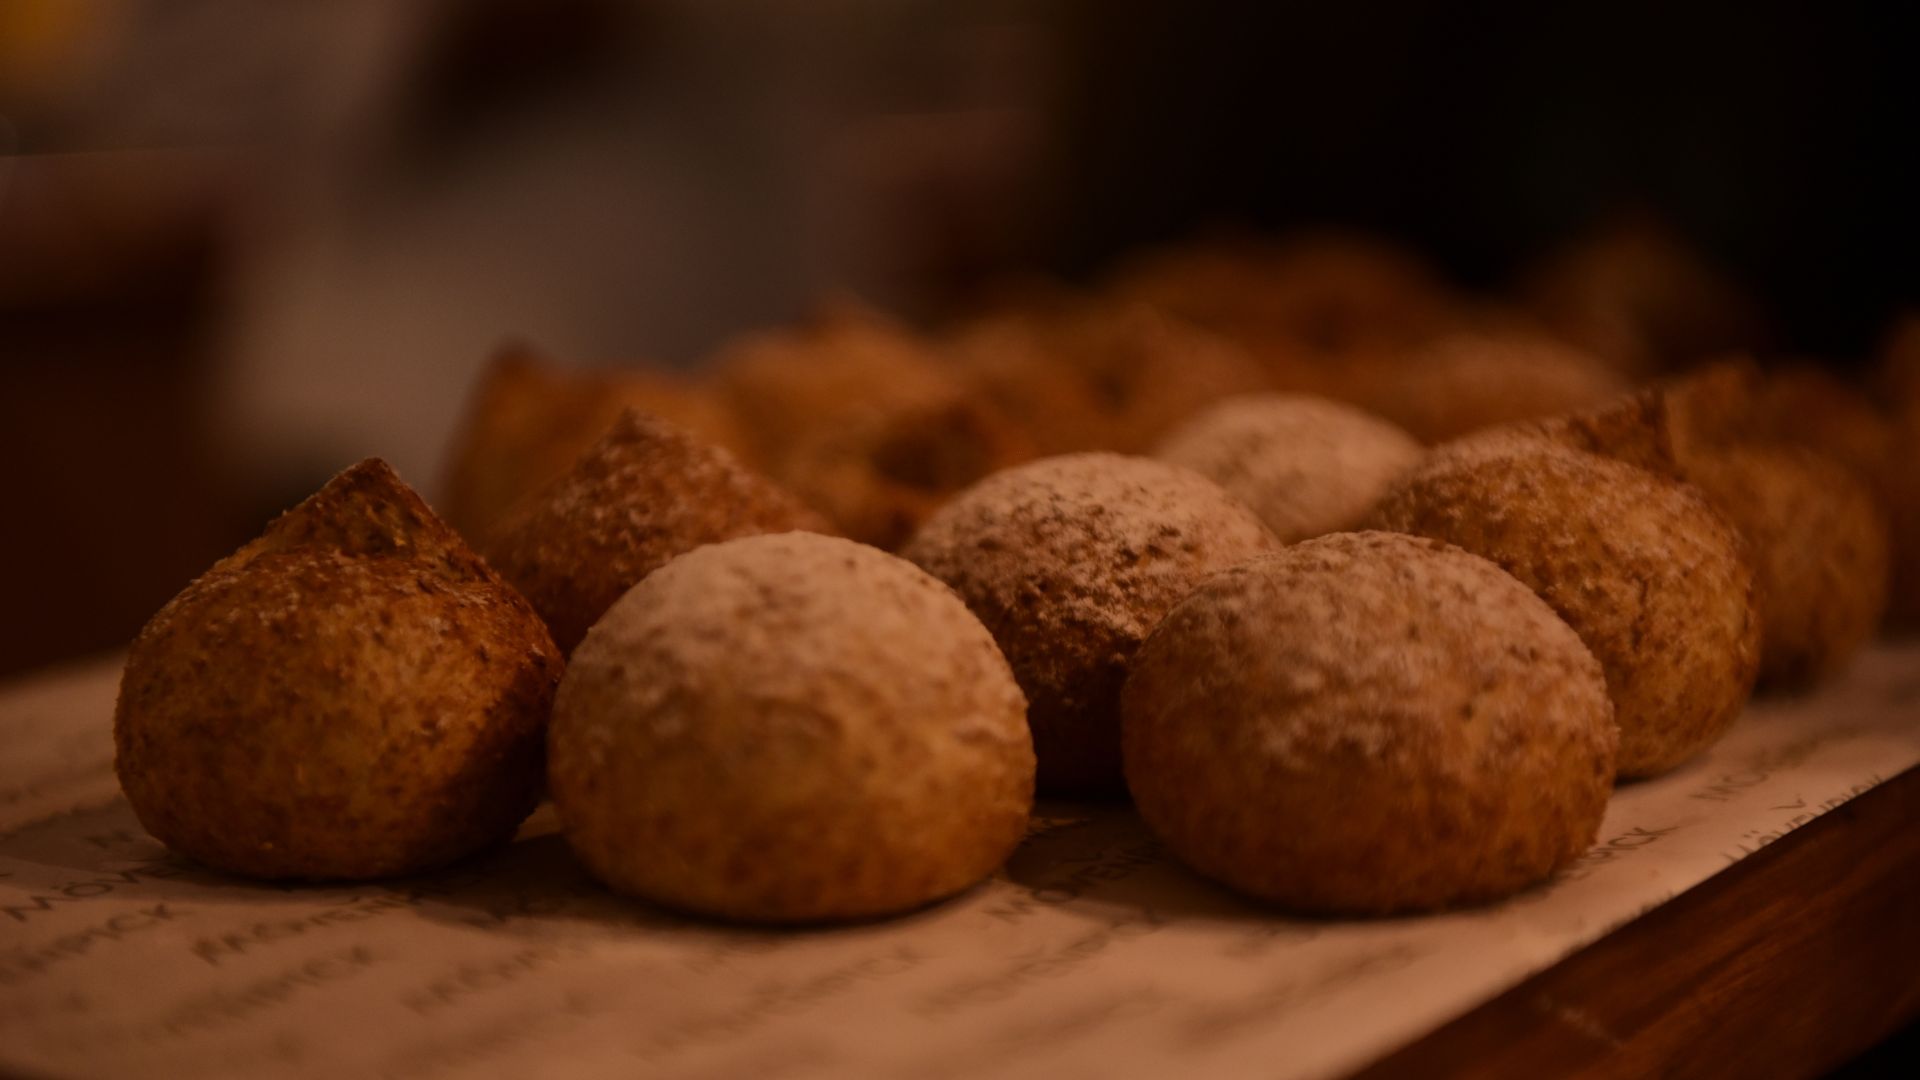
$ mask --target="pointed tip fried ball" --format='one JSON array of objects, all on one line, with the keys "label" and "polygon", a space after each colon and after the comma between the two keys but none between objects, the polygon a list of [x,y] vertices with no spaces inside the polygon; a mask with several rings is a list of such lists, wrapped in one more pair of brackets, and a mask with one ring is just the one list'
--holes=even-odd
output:
[{"label": "pointed tip fried ball", "polygon": [[220,870],[273,879],[361,879],[419,872],[508,838],[537,801],[543,777],[543,734],[562,662],[538,616],[381,462],[370,461],[350,469],[173,598],[143,629],[131,648],[115,716],[116,766],[124,792],[144,826],[169,848]]},{"label": "pointed tip fried ball", "polygon": [[621,598],[575,652],[558,697],[551,734],[551,788],[569,843],[593,873],[615,890],[680,909],[741,920],[787,922],[866,918],[905,911],[967,888],[997,869],[1024,835],[1033,793],[1034,761],[1021,692],[988,632],[951,591],[906,561],[845,540],[791,532],[706,546],[673,560]]},{"label": "pointed tip fried ball", "polygon": [[738,453],[747,445],[738,424],[718,398],[691,380],[656,371],[567,369],[543,359],[523,344],[503,348],[485,370],[469,401],[465,420],[450,449],[443,484],[445,518],[470,539],[477,539],[522,499],[564,473],[628,408],[658,415],[719,446]]},{"label": "pointed tip fried ball", "polygon": [[701,545],[753,534],[797,530],[828,531],[825,522],[788,493],[739,464],[730,454],[661,419],[628,411],[560,478],[523,501],[483,539],[482,548],[492,566],[525,595],[546,622],[563,652],[571,652],[594,622],[630,587],[677,555]]},{"label": "pointed tip fried ball", "polygon": [[1753,686],[1758,665],[1760,624],[1754,605],[1754,575],[1739,535],[1693,487],[1631,465],[1518,431],[1486,434],[1438,449],[1390,488],[1369,518],[1374,527],[1439,539],[1489,559],[1531,587],[1578,633],[1604,669],[1621,733],[1618,771],[1629,778],[1669,771],[1713,743],[1738,716]]},{"label": "pointed tip fried ball", "polygon": [[1391,482],[1419,459],[1424,450],[1416,440],[1389,422],[1342,403],[1307,396],[1250,395],[1227,399],[1200,413],[1168,435],[1157,447],[1154,457],[1205,475],[1253,510],[1281,540],[1290,543],[1350,528],[1362,519]]},{"label": "pointed tip fried ball", "polygon": [[1118,696],[1131,656],[1164,613],[1205,576],[1282,546],[1256,516],[1210,481],[1190,471],[1147,459],[1101,453],[1051,457],[994,475],[957,497],[926,523],[902,554],[954,588],[993,634],[1027,695],[1042,791],[1058,794],[1111,795],[1121,792]]},{"label": "pointed tip fried ball", "polygon": [[1212,577],[1174,608],[1141,648],[1123,693],[1126,778],[1142,817],[1179,857],[1201,872],[1251,895],[1298,910],[1332,914],[1379,914],[1490,901],[1544,880],[1576,858],[1593,841],[1613,785],[1616,732],[1602,670],[1576,634],[1528,588],[1487,561],[1439,542],[1385,533],[1348,533],[1312,540]]}]

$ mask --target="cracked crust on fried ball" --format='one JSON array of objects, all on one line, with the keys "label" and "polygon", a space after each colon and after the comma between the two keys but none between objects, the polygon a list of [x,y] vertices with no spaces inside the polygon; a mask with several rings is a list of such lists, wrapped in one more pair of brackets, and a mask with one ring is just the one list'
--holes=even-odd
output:
[{"label": "cracked crust on fried ball", "polygon": [[1027,696],[1042,790],[1054,794],[1109,795],[1121,793],[1118,697],[1132,654],[1164,614],[1205,576],[1282,546],[1253,513],[1197,473],[1148,459],[1091,452],[1045,459],[997,474],[957,497],[927,523],[902,554],[954,588],[994,635]]},{"label": "cracked crust on fried ball", "polygon": [[424,871],[506,839],[533,808],[542,785],[544,729],[562,661],[538,615],[377,459],[349,469],[176,596],[142,629],[129,654],[115,714],[116,770],[141,824],[170,848],[220,870],[271,879],[363,879]]},{"label": "cracked crust on fried ball", "polygon": [[906,911],[970,887],[998,868],[1022,838],[1031,808],[1035,764],[1020,690],[990,635],[949,588],[905,561],[847,540],[792,532],[701,547],[668,563],[617,602],[576,651],[558,696],[550,738],[550,786],[568,840],[588,868],[614,890],[679,909],[739,920],[789,922],[868,918]]},{"label": "cracked crust on fried ball", "polygon": [[1488,561],[1434,540],[1368,531],[1322,537],[1212,577],[1173,609],[1139,651],[1123,695],[1125,772],[1141,816],[1178,856],[1201,872],[1249,894],[1297,910],[1330,914],[1382,914],[1495,900],[1547,879],[1592,843],[1611,791],[1617,736],[1602,670],[1577,635],[1527,587]]}]

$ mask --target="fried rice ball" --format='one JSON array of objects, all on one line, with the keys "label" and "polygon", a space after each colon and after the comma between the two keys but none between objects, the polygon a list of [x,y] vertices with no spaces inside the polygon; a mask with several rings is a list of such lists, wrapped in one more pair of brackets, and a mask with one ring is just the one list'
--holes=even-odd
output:
[{"label": "fried rice ball", "polygon": [[1613,783],[1617,735],[1604,676],[1580,638],[1529,589],[1488,561],[1436,541],[1365,531],[1322,537],[1214,576],[1174,608],[1139,651],[1123,693],[1125,771],[1140,814],[1176,855],[1202,873],[1256,897],[1302,911],[1346,916],[1424,910],[1499,899],[1548,878],[1583,852],[1596,835]]},{"label": "fried rice ball", "polygon": [[825,515],[848,536],[889,550],[905,540],[925,517],[958,490],[993,471],[1032,457],[1033,451],[1019,428],[948,366],[934,348],[903,329],[861,310],[839,308],[824,313],[809,325],[735,341],[717,359],[719,383],[755,445],[751,461]]},{"label": "fried rice ball", "polygon": [[523,501],[485,536],[480,546],[488,561],[534,605],[564,653],[571,653],[593,623],[633,585],[677,555],[701,545],[753,534],[799,530],[830,532],[826,522],[785,491],[739,464],[731,455],[658,418],[628,411],[560,478]]},{"label": "fried rice ball", "polygon": [[991,476],[935,514],[902,554],[954,588],[993,634],[1026,694],[1042,790],[1061,795],[1111,795],[1121,793],[1118,695],[1133,653],[1165,612],[1205,576],[1282,546],[1254,514],[1202,476],[1164,463],[1103,452],[1051,457]]},{"label": "fried rice ball", "polygon": [[1759,656],[1760,623],[1754,605],[1754,574],[1738,535],[1694,487],[1640,468],[1519,431],[1484,434],[1437,450],[1389,489],[1369,518],[1375,527],[1439,539],[1491,560],[1534,589],[1580,636],[1605,671],[1621,734],[1618,764],[1622,777],[1646,777],[1668,771],[1713,743],[1738,716],[1754,684]]},{"label": "fried rice ball", "polygon": [[469,404],[467,416],[449,451],[442,497],[445,518],[471,540],[479,538],[517,502],[562,474],[629,408],[661,416],[708,441],[738,453],[748,444],[738,425],[718,397],[692,381],[655,371],[567,370],[544,360],[522,344],[503,348],[482,376]]},{"label": "fried rice ball", "polygon": [[508,838],[536,804],[542,781],[544,728],[562,666],[559,654],[533,609],[486,566],[384,463],[371,459],[343,473],[174,597],[143,629],[131,647],[115,714],[116,767],[121,786],[144,827],[174,851],[220,870],[268,879],[365,879],[426,871]]},{"label": "fried rice ball", "polygon": [[1246,352],[1219,336],[1140,305],[1088,302],[1050,309],[999,315],[974,322],[949,347],[968,379],[1018,423],[1041,452],[1051,454],[1088,450],[1144,452],[1165,432],[1201,408],[1224,397],[1267,389],[1267,378]]},{"label": "fried rice ball", "polygon": [[1628,388],[1622,377],[1590,355],[1544,335],[1507,327],[1445,334],[1407,352],[1356,357],[1332,384],[1330,394],[1393,422],[1424,443],[1438,443],[1488,427],[1592,407],[1616,397]]},{"label": "fried rice ball", "polygon": [[1023,836],[1033,799],[1034,759],[1021,692],[989,633],[949,589],[903,560],[845,540],[791,532],[727,541],[679,556],[621,598],[575,652],[558,695],[550,737],[550,785],[567,840],[592,873],[616,891],[684,910],[739,920],[789,922],[866,918],[905,911],[968,888],[999,868]]},{"label": "fried rice ball", "polygon": [[1350,528],[1360,521],[1391,482],[1420,458],[1423,449],[1416,440],[1390,423],[1344,404],[1307,396],[1251,395],[1227,399],[1195,416],[1160,443],[1153,457],[1204,474],[1252,509],[1281,540],[1290,543]]}]

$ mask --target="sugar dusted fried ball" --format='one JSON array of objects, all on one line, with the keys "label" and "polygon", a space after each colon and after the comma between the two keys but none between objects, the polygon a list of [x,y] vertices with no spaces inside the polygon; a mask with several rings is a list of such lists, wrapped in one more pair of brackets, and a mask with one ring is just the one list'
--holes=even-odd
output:
[{"label": "sugar dusted fried ball", "polygon": [[1147,459],[1092,452],[1051,458],[994,475],[958,497],[929,521],[902,553],[954,588],[994,635],[1027,696],[1042,790],[1058,794],[1103,795],[1121,791],[1118,695],[1133,653],[1165,612],[1206,575],[1279,548],[1281,542],[1248,510],[1199,474]]},{"label": "sugar dusted fried ball", "polygon": [[864,918],[905,911],[969,887],[998,868],[1023,836],[1033,797],[1034,761],[1021,693],[989,634],[947,587],[899,558],[844,540],[791,532],[709,545],[675,559],[620,599],[575,652],[558,696],[550,740],[551,789],[568,841],[589,869],[614,890],[673,907],[733,919],[786,922]]},{"label": "sugar dusted fried ball", "polygon": [[737,340],[719,356],[719,382],[754,443],[753,461],[853,538],[885,548],[895,547],[947,497],[988,473],[1033,456],[1020,430],[946,364],[932,347],[904,329],[863,311],[838,309],[798,328]]},{"label": "sugar dusted fried ball", "polygon": [[1412,437],[1390,423],[1344,404],[1308,396],[1251,395],[1225,400],[1188,421],[1162,441],[1153,456],[1207,476],[1254,511],[1280,539],[1289,543],[1350,528],[1361,520],[1390,483],[1420,458],[1423,449]]},{"label": "sugar dusted fried ball", "polygon": [[1123,693],[1125,774],[1142,817],[1179,857],[1201,872],[1251,895],[1299,910],[1332,914],[1381,914],[1495,900],[1549,878],[1593,841],[1613,784],[1616,732],[1602,670],[1575,633],[1524,585],[1485,560],[1435,541],[1384,533],[1351,533],[1318,538],[1212,577],[1173,609],[1139,651]]},{"label": "sugar dusted fried ball", "polygon": [[1739,536],[1693,487],[1634,466],[1521,433],[1489,433],[1439,449],[1389,489],[1370,518],[1376,527],[1443,540],[1489,559],[1534,589],[1580,636],[1604,669],[1620,730],[1619,773],[1628,777],[1652,776],[1675,767],[1708,746],[1736,719],[1754,684],[1759,654],[1759,620],[1754,609],[1754,577]]},{"label": "sugar dusted fried ball", "polygon": [[1886,607],[1889,561],[1887,525],[1870,489],[1844,466],[1811,451],[1782,445],[1733,445],[1694,455],[1685,463],[1686,475],[1745,538],[1755,565],[1762,637],[1760,678],[1771,685],[1809,685],[1837,673],[1873,635]]},{"label": "sugar dusted fried ball", "polygon": [[792,496],[738,463],[731,455],[662,420],[629,411],[559,479],[525,500],[485,537],[480,548],[494,567],[526,596],[547,623],[563,652],[571,652],[594,622],[630,587],[677,555],[701,545],[754,534],[795,530],[829,531],[826,523]]},{"label": "sugar dusted fried ball", "polygon": [[484,373],[468,407],[468,416],[450,451],[444,483],[444,516],[471,540],[479,537],[521,500],[563,473],[629,408],[662,417],[719,446],[738,452],[746,443],[734,419],[717,397],[694,382],[659,372],[635,370],[568,370],[547,362],[522,345],[504,348]]},{"label": "sugar dusted fried ball", "polygon": [[365,879],[427,870],[508,838],[536,803],[542,779],[544,728],[561,668],[561,658],[536,614],[381,462],[369,461],[348,470],[173,598],[144,628],[130,650],[115,717],[116,766],[124,792],[144,826],[171,849],[218,869],[272,879]]}]

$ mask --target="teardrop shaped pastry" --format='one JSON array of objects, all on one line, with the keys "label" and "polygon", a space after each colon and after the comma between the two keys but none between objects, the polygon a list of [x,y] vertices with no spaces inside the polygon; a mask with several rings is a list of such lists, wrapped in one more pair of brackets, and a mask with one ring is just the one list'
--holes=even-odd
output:
[{"label": "teardrop shaped pastry", "polygon": [[264,878],[359,879],[425,871],[508,837],[537,803],[544,765],[543,734],[562,666],[560,656],[536,613],[377,458],[351,467],[183,590],[150,620],[132,645],[115,715],[116,766],[123,790],[144,826],[171,849],[218,869]]},{"label": "teardrop shaped pastry", "polygon": [[730,454],[661,419],[629,410],[561,477],[521,503],[482,539],[481,547],[492,565],[525,595],[546,622],[562,651],[569,654],[603,613],[631,587],[676,556],[706,544],[751,535],[799,530],[828,532],[826,523],[784,490],[740,464]]}]

